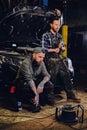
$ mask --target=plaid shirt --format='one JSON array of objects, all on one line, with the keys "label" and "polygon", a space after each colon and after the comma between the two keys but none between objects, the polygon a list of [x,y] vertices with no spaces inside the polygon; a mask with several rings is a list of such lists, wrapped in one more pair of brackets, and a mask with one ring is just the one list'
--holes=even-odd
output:
[{"label": "plaid shirt", "polygon": [[[61,34],[57,33],[55,35],[50,32],[47,32],[43,34],[42,37],[42,47],[46,49],[45,50],[49,51],[47,50],[53,48],[52,40],[54,39],[60,43],[60,45],[61,43],[63,47],[65,47],[64,42],[63,42]],[[56,46],[55,48],[57,48]]]}]

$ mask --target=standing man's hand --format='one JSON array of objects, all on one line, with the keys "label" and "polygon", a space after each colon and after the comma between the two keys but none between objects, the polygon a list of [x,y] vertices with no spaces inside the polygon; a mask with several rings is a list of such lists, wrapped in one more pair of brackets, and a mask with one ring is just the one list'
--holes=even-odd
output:
[{"label": "standing man's hand", "polygon": [[61,49],[62,47],[62,46],[59,42],[58,48]]},{"label": "standing man's hand", "polygon": [[59,53],[60,49],[59,48],[55,48],[54,51],[55,53]]}]

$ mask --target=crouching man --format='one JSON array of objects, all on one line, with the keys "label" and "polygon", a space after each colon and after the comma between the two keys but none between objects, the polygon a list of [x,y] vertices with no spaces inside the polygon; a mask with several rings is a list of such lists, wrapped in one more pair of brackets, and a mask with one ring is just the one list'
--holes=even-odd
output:
[{"label": "crouching man", "polygon": [[[16,77],[16,88],[17,86],[16,91],[17,99],[20,100],[21,98],[21,92],[26,91],[26,92],[31,103],[32,112],[39,112],[41,108],[40,105],[40,95],[44,93],[45,93],[46,96],[43,98],[51,105],[55,104],[54,103],[53,90],[54,89],[53,85],[50,81],[50,76],[48,72],[47,71],[44,61],[43,62],[45,55],[45,50],[39,47],[37,47],[33,49],[33,53],[22,62],[22,64],[21,64]],[[48,99],[45,99],[46,98]]]}]

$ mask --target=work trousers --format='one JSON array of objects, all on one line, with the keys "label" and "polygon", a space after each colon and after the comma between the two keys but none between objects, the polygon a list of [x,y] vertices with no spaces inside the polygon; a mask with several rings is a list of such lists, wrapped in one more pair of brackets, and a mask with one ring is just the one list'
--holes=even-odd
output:
[{"label": "work trousers", "polygon": [[[15,87],[16,85],[16,89],[15,94],[17,98],[17,100],[27,100],[24,102],[28,101],[26,102],[31,102],[32,100],[35,96],[34,92],[33,92],[27,82],[23,80],[19,79],[16,81]],[[44,102],[50,100],[54,100],[54,95],[53,90],[54,92],[54,86],[51,81],[47,81],[49,82],[45,83],[43,93],[41,93],[39,99],[40,97],[39,101],[40,99],[40,102]],[[36,80],[35,83],[37,84],[39,80]],[[41,101],[42,100],[44,101]]]},{"label": "work trousers", "polygon": [[51,76],[51,80],[55,87],[58,83],[59,81],[59,77],[63,85],[63,88],[67,94],[67,98],[70,98],[75,96],[73,91],[72,88],[73,90],[73,85],[70,72],[68,69],[68,65],[67,58],[60,56],[54,57],[50,57],[50,55],[46,56],[45,62],[46,62],[47,69]]}]

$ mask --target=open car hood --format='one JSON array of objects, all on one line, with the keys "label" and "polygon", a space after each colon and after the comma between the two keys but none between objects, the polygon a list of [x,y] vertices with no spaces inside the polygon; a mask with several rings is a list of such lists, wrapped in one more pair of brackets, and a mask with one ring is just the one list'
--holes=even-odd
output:
[{"label": "open car hood", "polygon": [[11,12],[3,18],[0,22],[0,47],[1,49],[6,48],[4,49],[9,48],[21,46],[24,47],[30,47],[41,46],[41,40],[40,40],[42,35],[48,28],[49,17],[52,17],[50,16],[55,15],[55,11],[54,10],[50,10],[52,11],[36,6],[34,7],[26,6],[15,6],[17,7],[13,8],[12,12]]}]

